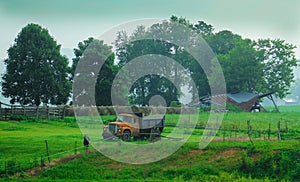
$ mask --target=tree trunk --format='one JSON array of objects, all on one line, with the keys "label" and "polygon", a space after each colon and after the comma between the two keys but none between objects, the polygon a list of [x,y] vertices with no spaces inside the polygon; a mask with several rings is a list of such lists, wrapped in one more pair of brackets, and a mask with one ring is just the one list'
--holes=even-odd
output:
[{"label": "tree trunk", "polygon": [[277,112],[280,112],[277,106],[277,105],[274,100],[272,95],[270,95],[270,99],[273,103]]}]

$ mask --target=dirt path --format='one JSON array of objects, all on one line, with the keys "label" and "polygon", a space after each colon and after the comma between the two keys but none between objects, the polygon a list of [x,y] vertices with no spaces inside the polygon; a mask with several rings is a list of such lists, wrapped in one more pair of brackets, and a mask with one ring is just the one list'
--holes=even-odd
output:
[{"label": "dirt path", "polygon": [[80,153],[82,154],[71,155],[57,160],[53,161],[49,164],[49,163],[44,165],[42,168],[41,166],[26,170],[25,172],[29,175],[27,176],[33,177],[37,177],[39,173],[43,170],[45,170],[51,167],[53,167],[61,163],[65,163],[73,160],[78,158],[82,156],[84,154]]},{"label": "dirt path", "polygon": [[[53,161],[49,164],[49,163],[44,165],[43,167],[40,166],[33,168],[25,170],[25,173],[30,177],[37,177],[41,171],[46,170],[49,168],[53,167],[61,163],[65,163],[71,161],[80,157],[86,153],[81,153],[79,154],[66,156],[66,157]],[[14,178],[18,178],[20,177],[20,173],[18,173],[11,177]]]}]

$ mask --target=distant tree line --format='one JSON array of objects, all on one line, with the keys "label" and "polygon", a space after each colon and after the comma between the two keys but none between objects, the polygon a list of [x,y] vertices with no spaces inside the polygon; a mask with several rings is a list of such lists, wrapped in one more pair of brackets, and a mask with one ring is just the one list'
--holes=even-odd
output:
[{"label": "distant tree line", "polygon": [[[201,35],[214,52],[222,67],[226,82],[227,92],[231,93],[238,92],[248,92],[259,93],[273,92],[277,97],[282,98],[289,94],[290,87],[294,80],[293,69],[297,64],[294,51],[295,46],[279,39],[268,39],[250,40],[227,30],[215,32],[213,26],[201,21],[193,23],[184,18],[172,16],[169,21],[155,24],[148,28],[139,25],[131,35],[126,32],[119,32],[115,41],[116,50],[100,41],[92,38],[79,42],[74,51],[75,56],[72,60],[72,66],[69,68],[67,58],[61,55],[60,50],[61,46],[50,36],[47,30],[36,24],[29,24],[23,28],[8,51],[8,58],[4,60],[6,67],[6,72],[3,76],[2,86],[3,96],[11,98],[11,103],[18,103],[22,105],[59,104],[66,104],[71,94],[71,86],[75,79],[81,79],[81,88],[73,92],[73,99],[87,103],[93,103],[94,97],[96,105],[112,105],[111,96],[111,89],[113,81],[119,70],[132,60],[140,56],[150,54],[157,54],[172,58],[189,70],[190,74],[196,85],[197,93],[190,86],[189,91],[194,98],[210,94],[210,89],[207,77],[201,67],[187,51],[180,47],[166,41],[150,40],[139,41],[139,37],[153,36],[162,32],[166,34],[170,33],[174,23],[182,24]],[[147,106],[151,97],[159,95],[165,98],[167,106],[179,101],[182,90],[177,90],[187,80],[175,65],[169,65],[169,70],[161,70],[170,72],[175,81],[174,83],[159,75],[147,75],[137,80],[131,88],[119,89],[119,96],[127,96],[129,104]],[[77,75],[89,75],[96,78],[95,85],[84,84],[89,81],[89,76],[81,77]],[[84,69],[75,70],[80,61],[85,63]],[[98,64],[104,65],[94,74],[93,67]],[[87,95],[91,89],[95,90],[94,95]],[[91,57],[96,61],[89,61]]]}]

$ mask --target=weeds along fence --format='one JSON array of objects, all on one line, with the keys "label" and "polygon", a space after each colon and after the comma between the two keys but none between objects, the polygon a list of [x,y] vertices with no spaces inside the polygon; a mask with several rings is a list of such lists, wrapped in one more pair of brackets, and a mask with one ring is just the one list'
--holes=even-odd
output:
[{"label": "weeds along fence", "polygon": [[53,120],[54,119],[61,119],[65,118],[66,106],[56,106],[52,107],[46,106],[37,107],[31,106],[27,106],[13,105],[2,103],[0,101],[0,120],[19,120],[32,118],[41,119]]},{"label": "weeds along fence", "polygon": [[[41,151],[36,153],[36,156],[31,159],[27,161],[22,160],[22,161],[18,160],[14,158],[8,160],[4,159],[0,159],[0,179],[3,178],[16,175],[17,174],[21,176],[22,175],[27,175],[33,171],[41,171],[45,169],[49,166],[55,165],[56,160],[63,159],[61,158],[68,157],[76,157],[77,154],[81,155],[87,152],[87,148],[78,144],[75,140],[74,147],[69,150],[64,151],[53,154],[51,149],[51,145],[50,143],[49,145],[47,140],[45,140],[46,148],[45,146],[45,151]],[[27,172],[27,174],[24,173]],[[33,175],[35,174],[30,174]]]},{"label": "weeds along fence", "polygon": [[[207,126],[205,122],[199,122],[195,125],[190,125],[191,121],[191,117],[186,117],[184,122],[180,124],[177,123],[178,119],[170,117],[166,122],[165,126],[171,128],[181,128],[183,133],[187,134],[191,134],[192,130],[194,136],[208,136],[215,132],[216,132],[214,139],[215,142],[249,142],[254,146],[256,140],[270,140],[268,141],[297,139],[299,138],[298,131],[293,129],[294,128],[289,128],[287,121],[270,122],[269,124],[263,126],[259,126],[253,127],[250,120],[245,121],[246,125],[241,127],[240,124],[228,124],[224,123],[219,128],[211,127]],[[206,129],[206,133],[202,132]],[[195,128],[195,131],[190,129]]]}]

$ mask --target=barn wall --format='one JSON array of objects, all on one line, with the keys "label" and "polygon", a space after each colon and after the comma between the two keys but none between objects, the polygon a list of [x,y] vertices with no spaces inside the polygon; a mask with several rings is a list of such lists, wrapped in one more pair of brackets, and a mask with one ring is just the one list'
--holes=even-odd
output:
[{"label": "barn wall", "polygon": [[241,110],[246,111],[250,111],[253,105],[254,105],[258,98],[258,96],[255,97],[250,100],[246,102],[241,103],[237,103],[237,102],[230,98],[227,98],[227,102],[230,103],[235,106],[239,107]]}]

